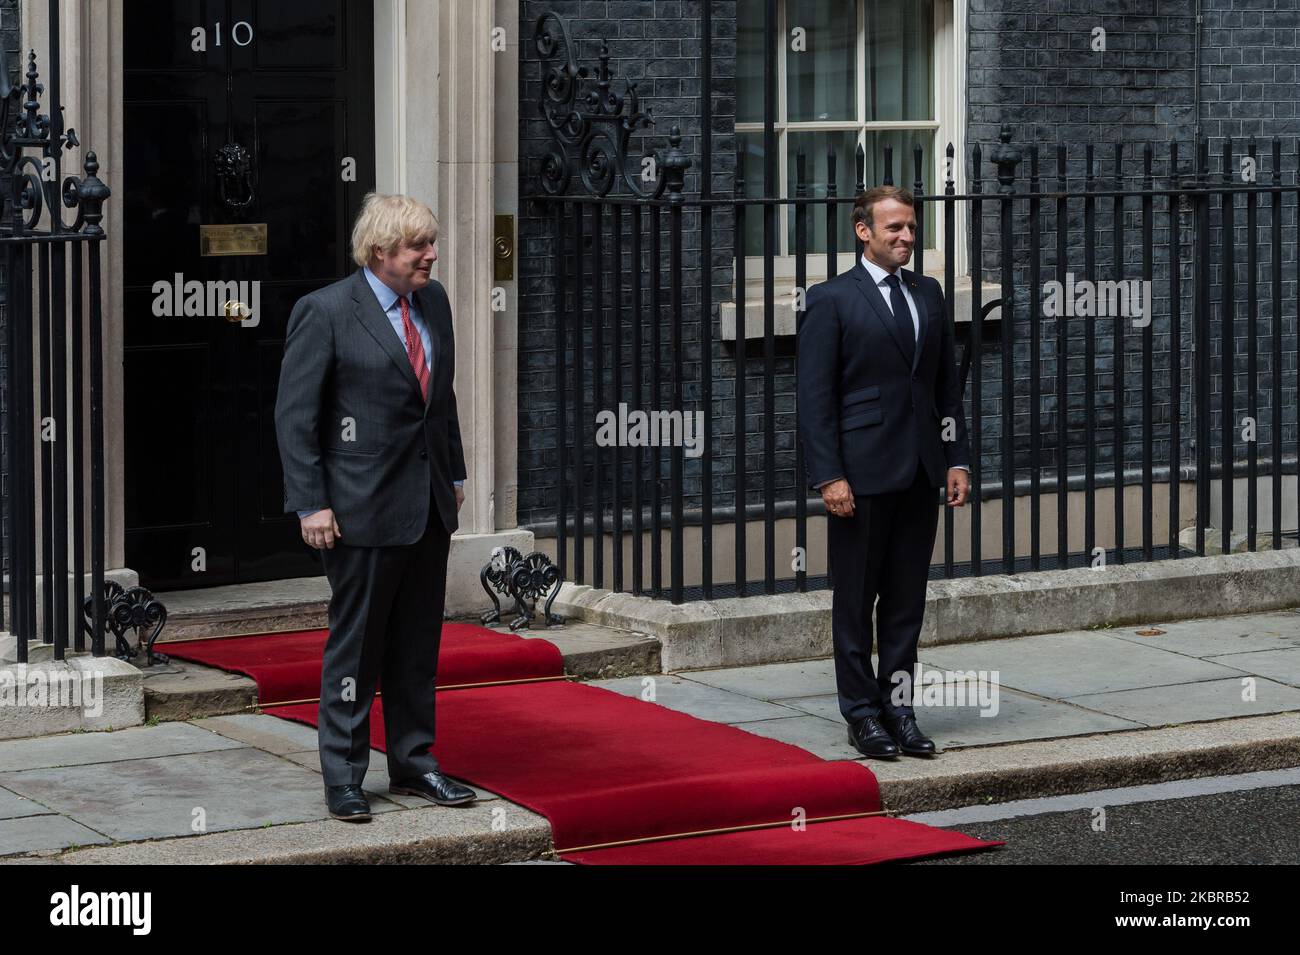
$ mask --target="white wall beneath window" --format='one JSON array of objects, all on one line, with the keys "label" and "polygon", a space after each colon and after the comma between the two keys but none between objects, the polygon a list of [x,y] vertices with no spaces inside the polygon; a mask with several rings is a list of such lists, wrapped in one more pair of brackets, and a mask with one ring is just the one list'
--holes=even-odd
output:
[{"label": "white wall beneath window", "polygon": [[406,73],[406,16],[407,0],[374,0],[374,85],[376,190],[382,193],[402,194],[406,192],[405,163],[401,161],[406,149],[406,93],[403,78]]},{"label": "white wall beneath window", "polygon": [[[967,113],[967,86],[968,0],[936,0],[935,8],[936,38],[936,116],[940,124],[936,137],[936,188],[941,189],[946,176],[944,157],[947,144],[951,142],[954,147],[953,174],[956,194],[961,194],[966,190],[965,164]],[[968,217],[965,203],[956,204],[955,243],[955,269],[958,274],[965,274],[968,266],[967,245],[965,240]],[[938,229],[944,229],[942,206],[937,219]]]}]

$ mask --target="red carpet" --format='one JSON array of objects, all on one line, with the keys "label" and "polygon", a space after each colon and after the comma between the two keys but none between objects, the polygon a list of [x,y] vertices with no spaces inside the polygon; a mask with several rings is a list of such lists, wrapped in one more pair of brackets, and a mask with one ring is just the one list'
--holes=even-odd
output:
[{"label": "red carpet", "polygon": [[[434,751],[445,771],[545,815],[553,826],[555,845],[566,860],[590,864],[771,864],[804,865],[864,864],[985,848],[1000,844],[881,816],[817,822],[826,818],[880,811],[876,778],[859,762],[823,760],[799,748],[591,686],[553,681],[451,689],[438,696],[438,740]],[[274,702],[317,698],[324,630],[168,644],[162,648],[169,655],[251,675],[259,682],[260,699]],[[463,624],[445,624],[439,664],[440,687],[534,679],[562,674],[561,655],[551,643]],[[274,707],[271,715],[316,725],[316,702]],[[383,712],[377,702],[371,715],[372,746],[384,749]],[[779,826],[682,838],[683,834],[775,823]],[[677,838],[595,849],[589,847],[664,836]]]},{"label": "red carpet", "polygon": [[[260,704],[268,706],[283,702],[318,699],[320,691],[320,663],[328,631],[322,629],[251,636],[218,638],[162,644],[157,649],[175,657],[246,675],[258,682]],[[440,687],[553,677],[563,673],[562,655],[553,644],[465,624],[445,623],[443,629],[438,675]],[[496,639],[483,639],[484,632]]]}]

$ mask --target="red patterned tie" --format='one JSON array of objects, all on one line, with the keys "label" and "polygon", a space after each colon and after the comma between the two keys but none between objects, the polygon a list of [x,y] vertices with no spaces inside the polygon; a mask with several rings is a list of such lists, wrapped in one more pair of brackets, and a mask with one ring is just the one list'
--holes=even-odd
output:
[{"label": "red patterned tie", "polygon": [[427,400],[428,381],[429,375],[421,336],[415,327],[410,315],[410,307],[406,296],[401,296],[398,300],[400,304],[400,310],[404,331],[407,355],[415,372],[420,387],[422,398]]}]

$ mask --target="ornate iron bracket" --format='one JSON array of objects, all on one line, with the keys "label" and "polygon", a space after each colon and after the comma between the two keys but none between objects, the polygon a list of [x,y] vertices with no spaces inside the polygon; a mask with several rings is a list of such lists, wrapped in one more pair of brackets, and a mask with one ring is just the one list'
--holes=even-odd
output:
[{"label": "ornate iron bracket", "polygon": [[549,591],[543,610],[543,617],[548,626],[565,624],[565,617],[551,613],[551,607],[559,592],[562,581],[560,571],[544,553],[535,552],[525,557],[513,547],[498,547],[493,550],[491,557],[480,573],[480,580],[484,590],[493,604],[494,609],[481,615],[480,620],[484,625],[501,622],[501,606],[496,593],[506,594],[514,600],[517,618],[508,626],[513,632],[531,624],[538,600]]},{"label": "ornate iron bracket", "polygon": [[[170,662],[167,656],[152,650],[167,621],[167,612],[164,604],[155,598],[148,589],[137,586],[126,590],[115,581],[109,580],[104,583],[105,620],[107,629],[115,636],[117,658],[129,662],[143,650],[146,666]],[[93,635],[94,595],[86,597],[83,606],[83,627],[88,635]],[[125,635],[127,630],[135,630],[137,646],[133,648]],[[147,637],[141,639],[141,631],[149,630]]]},{"label": "ornate iron bracket", "polygon": [[614,94],[608,46],[602,42],[594,89],[580,96],[581,82],[591,74],[587,67],[577,66],[565,21],[551,11],[536,19],[533,41],[544,62],[542,66],[542,91],[538,106],[549,127],[553,141],[540,161],[540,187],[549,195],[563,195],[570,185],[572,168],[577,166],[584,187],[592,196],[606,196],[619,179],[635,197],[657,199],[667,190],[669,199],[680,201],[684,174],[691,161],[680,151],[680,129],[672,126],[669,151],[637,156],[629,152],[631,134],[655,125],[649,108],[641,111],[636,83],[625,82],[625,94]]}]

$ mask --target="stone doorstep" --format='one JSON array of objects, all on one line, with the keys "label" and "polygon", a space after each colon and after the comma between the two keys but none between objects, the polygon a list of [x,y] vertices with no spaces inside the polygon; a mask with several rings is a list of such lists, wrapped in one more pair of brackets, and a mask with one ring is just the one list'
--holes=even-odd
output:
[{"label": "stone doorstep", "polygon": [[320,629],[328,626],[327,601],[284,605],[273,608],[178,614],[169,614],[168,621],[155,647],[165,652],[166,643],[221,636],[253,634],[282,631]]},{"label": "stone doorstep", "polygon": [[[879,780],[884,807],[896,815],[1211,776],[1300,766],[1300,715],[1282,714],[1047,740],[952,750],[934,760],[904,758],[896,762],[865,761]],[[490,822],[448,831],[468,818],[433,808],[380,813],[365,827],[324,821],[80,849],[41,856],[40,861],[81,864],[402,863],[446,863],[483,864],[555,858],[550,828],[543,818],[516,806],[508,812],[506,831],[492,832]]]},{"label": "stone doorstep", "polygon": [[[80,654],[61,661],[48,660],[26,664],[0,664],[0,684],[7,698],[5,705],[0,705],[0,740],[38,737],[61,733],[119,729],[139,725],[145,721],[144,689],[141,673],[134,667],[113,657],[96,658]],[[39,679],[46,692],[44,702],[22,703],[18,695],[33,692],[33,679]],[[60,701],[57,705],[50,703],[51,698]]]},{"label": "stone doorstep", "polygon": [[327,626],[327,613],[330,591],[326,577],[310,577],[205,588],[160,592],[156,595],[168,608],[168,622],[161,635],[159,646],[166,642],[215,636],[301,629],[314,629]]},{"label": "stone doorstep", "polygon": [[[1232,615],[1293,607],[1300,598],[1300,550],[1293,549],[1108,566],[1099,570],[1084,568],[930,581],[920,645],[927,646],[1091,628],[1099,626]],[[686,602],[681,604],[565,582],[552,609],[572,619],[650,634],[661,641],[664,672],[744,666],[831,656],[832,591],[825,590]]]},{"label": "stone doorstep", "polygon": [[[147,718],[165,720],[188,720],[203,717],[253,711],[258,701],[255,681],[248,677],[189,662],[178,660],[151,668],[143,668],[144,702]],[[581,622],[556,627],[522,631],[521,636],[545,638],[556,644],[563,656],[565,672],[583,679],[606,679],[660,672],[659,641],[642,634]],[[166,645],[160,642],[156,648],[165,653]]]}]

